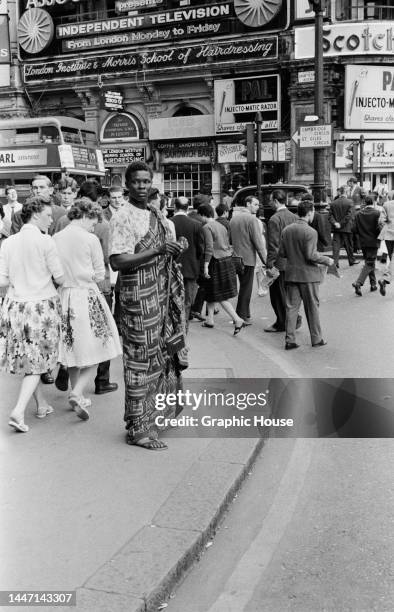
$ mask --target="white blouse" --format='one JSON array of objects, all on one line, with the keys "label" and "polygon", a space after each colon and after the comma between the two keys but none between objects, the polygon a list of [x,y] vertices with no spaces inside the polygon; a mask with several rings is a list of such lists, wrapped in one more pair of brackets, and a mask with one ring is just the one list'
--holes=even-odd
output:
[{"label": "white blouse", "polygon": [[78,225],[71,222],[67,227],[53,236],[53,240],[55,241],[64,270],[65,276],[65,281],[62,288],[77,288],[87,287],[104,280],[105,276],[105,269],[103,253],[100,242],[97,236]]},{"label": "white blouse", "polygon": [[0,283],[3,287],[9,284],[8,295],[17,301],[37,301],[51,298],[56,295],[56,290],[51,277],[56,279],[63,275],[63,270],[55,243],[52,237],[46,234],[42,234],[39,228],[27,222],[17,234],[11,236],[3,242],[0,251]]}]

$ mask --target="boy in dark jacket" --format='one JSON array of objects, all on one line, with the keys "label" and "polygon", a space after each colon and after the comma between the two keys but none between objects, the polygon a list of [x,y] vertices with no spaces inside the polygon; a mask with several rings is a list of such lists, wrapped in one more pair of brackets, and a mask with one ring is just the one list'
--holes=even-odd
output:
[{"label": "boy in dark jacket", "polygon": [[363,254],[364,261],[364,265],[357,280],[352,285],[357,296],[362,296],[361,288],[369,275],[370,287],[371,291],[376,291],[377,287],[375,272],[375,266],[379,244],[378,236],[380,231],[379,226],[379,219],[380,215],[379,211],[374,208],[374,199],[369,196],[365,196],[365,206],[357,214],[355,218],[355,230],[359,237],[361,249]]}]

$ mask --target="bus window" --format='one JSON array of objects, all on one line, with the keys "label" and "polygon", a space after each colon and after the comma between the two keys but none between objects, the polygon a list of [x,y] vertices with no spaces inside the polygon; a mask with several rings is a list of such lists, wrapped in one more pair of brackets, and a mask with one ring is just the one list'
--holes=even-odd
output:
[{"label": "bus window", "polygon": [[5,129],[0,131],[0,147],[7,147],[11,146],[15,144],[15,140],[16,130],[11,130]]},{"label": "bus window", "polygon": [[33,128],[20,128],[16,129],[14,140],[14,145],[36,144],[40,142],[39,127]]},{"label": "bus window", "polygon": [[47,143],[58,143],[60,142],[60,138],[58,129],[54,126],[45,126],[41,127],[41,142],[46,144]]},{"label": "bus window", "polygon": [[82,140],[78,129],[70,128],[71,127],[66,127],[62,126],[62,132],[64,140],[65,143],[80,144],[82,144]]}]

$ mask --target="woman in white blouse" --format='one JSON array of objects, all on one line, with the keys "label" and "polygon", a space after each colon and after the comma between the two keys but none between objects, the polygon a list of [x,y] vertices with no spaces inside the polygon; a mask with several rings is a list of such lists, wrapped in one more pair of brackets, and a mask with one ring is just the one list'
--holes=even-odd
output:
[{"label": "woman in white blouse", "polygon": [[60,290],[62,310],[62,322],[59,360],[62,365],[68,368],[72,390],[69,399],[70,405],[81,419],[86,420],[90,417],[87,408],[92,403],[82,395],[86,386],[94,374],[97,364],[114,358],[122,353],[116,325],[109,308],[96,283],[104,281],[105,271],[103,252],[98,237],[92,233],[94,227],[102,217],[102,208],[87,198],[80,198],[74,202],[68,213],[71,223],[54,237],[65,273],[65,281]]},{"label": "woman in white blouse", "polygon": [[60,304],[58,295],[52,279],[60,286],[64,280],[63,271],[54,240],[46,233],[52,222],[52,210],[50,204],[37,196],[26,201],[22,210],[22,217],[24,224],[19,233],[11,236],[3,242],[0,252],[0,287],[9,286],[0,314],[0,369],[15,374],[24,374],[17,402],[10,415],[9,424],[16,431],[26,433],[29,429],[24,420],[25,409],[33,393],[37,406],[36,416],[42,418],[54,411],[43,396],[40,375],[56,367],[58,357],[60,326]]}]

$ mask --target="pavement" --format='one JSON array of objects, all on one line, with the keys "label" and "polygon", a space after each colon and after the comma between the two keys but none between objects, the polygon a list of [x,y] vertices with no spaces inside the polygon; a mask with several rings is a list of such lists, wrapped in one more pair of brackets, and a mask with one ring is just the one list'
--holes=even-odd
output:
[{"label": "pavement", "polygon": [[[1,448],[0,477],[1,512],[0,591],[20,590],[77,591],[77,612],[151,612],[158,609],[211,540],[218,525],[249,472],[264,443],[260,438],[219,438],[183,437],[175,432],[168,440],[169,451],[153,452],[126,445],[123,418],[122,364],[119,358],[111,364],[111,380],[120,383],[118,392],[94,397],[90,421],[82,422],[68,408],[65,395],[52,386],[47,387],[50,402],[56,411],[43,420],[35,419],[32,401],[25,416],[30,429],[28,434],[15,434],[6,424],[17,394],[19,382],[16,377],[0,374]],[[196,321],[191,323],[188,339],[191,362],[183,377],[190,382],[215,378],[299,378],[315,368],[320,376],[331,376],[352,357],[347,338],[358,338],[357,325],[369,314],[372,322],[390,308],[387,300],[366,294],[365,299],[354,298],[350,282],[355,272],[345,266],[342,279],[329,278],[322,288],[322,304],[326,325],[330,323],[328,305],[334,313],[329,348],[317,353],[311,350],[306,328],[299,335],[306,343],[297,353],[297,358],[283,350],[283,335],[263,334],[263,327],[273,322],[269,298],[253,297],[253,311],[256,315],[255,325],[244,330],[235,339],[229,318],[222,312],[215,318],[215,330],[205,329]],[[344,308],[344,298],[357,315],[354,320],[347,317],[338,331],[338,313]],[[357,370],[340,370],[342,376],[363,376],[363,365],[357,364]],[[12,606],[17,610],[29,610],[28,606]],[[370,334],[377,334],[376,326],[371,325]],[[380,331],[389,337],[387,325]],[[345,299],[342,288],[350,295]],[[371,377],[371,361],[367,370]]]},{"label": "pavement", "polygon": [[[76,590],[78,612],[137,612],[157,610],[189,567],[193,564],[213,536],[217,526],[248,473],[263,444],[263,439],[249,438],[235,439],[176,437],[168,438],[169,451],[154,452],[126,445],[123,419],[122,363],[119,358],[111,364],[111,380],[121,383],[117,392],[101,396],[92,395],[93,403],[90,421],[82,422],[67,406],[66,395],[51,385],[46,387],[49,400],[56,412],[41,420],[34,418],[34,402],[30,402],[25,419],[30,428],[29,434],[16,434],[7,425],[7,417],[18,392],[18,378],[0,374],[1,448],[1,505],[0,590],[57,591]],[[226,315],[221,313],[215,334],[194,322],[190,326],[191,365],[184,378],[196,379],[258,376],[268,361],[262,353],[251,365],[250,347],[240,338],[234,338]],[[17,610],[29,610],[28,606],[12,606]]]}]

